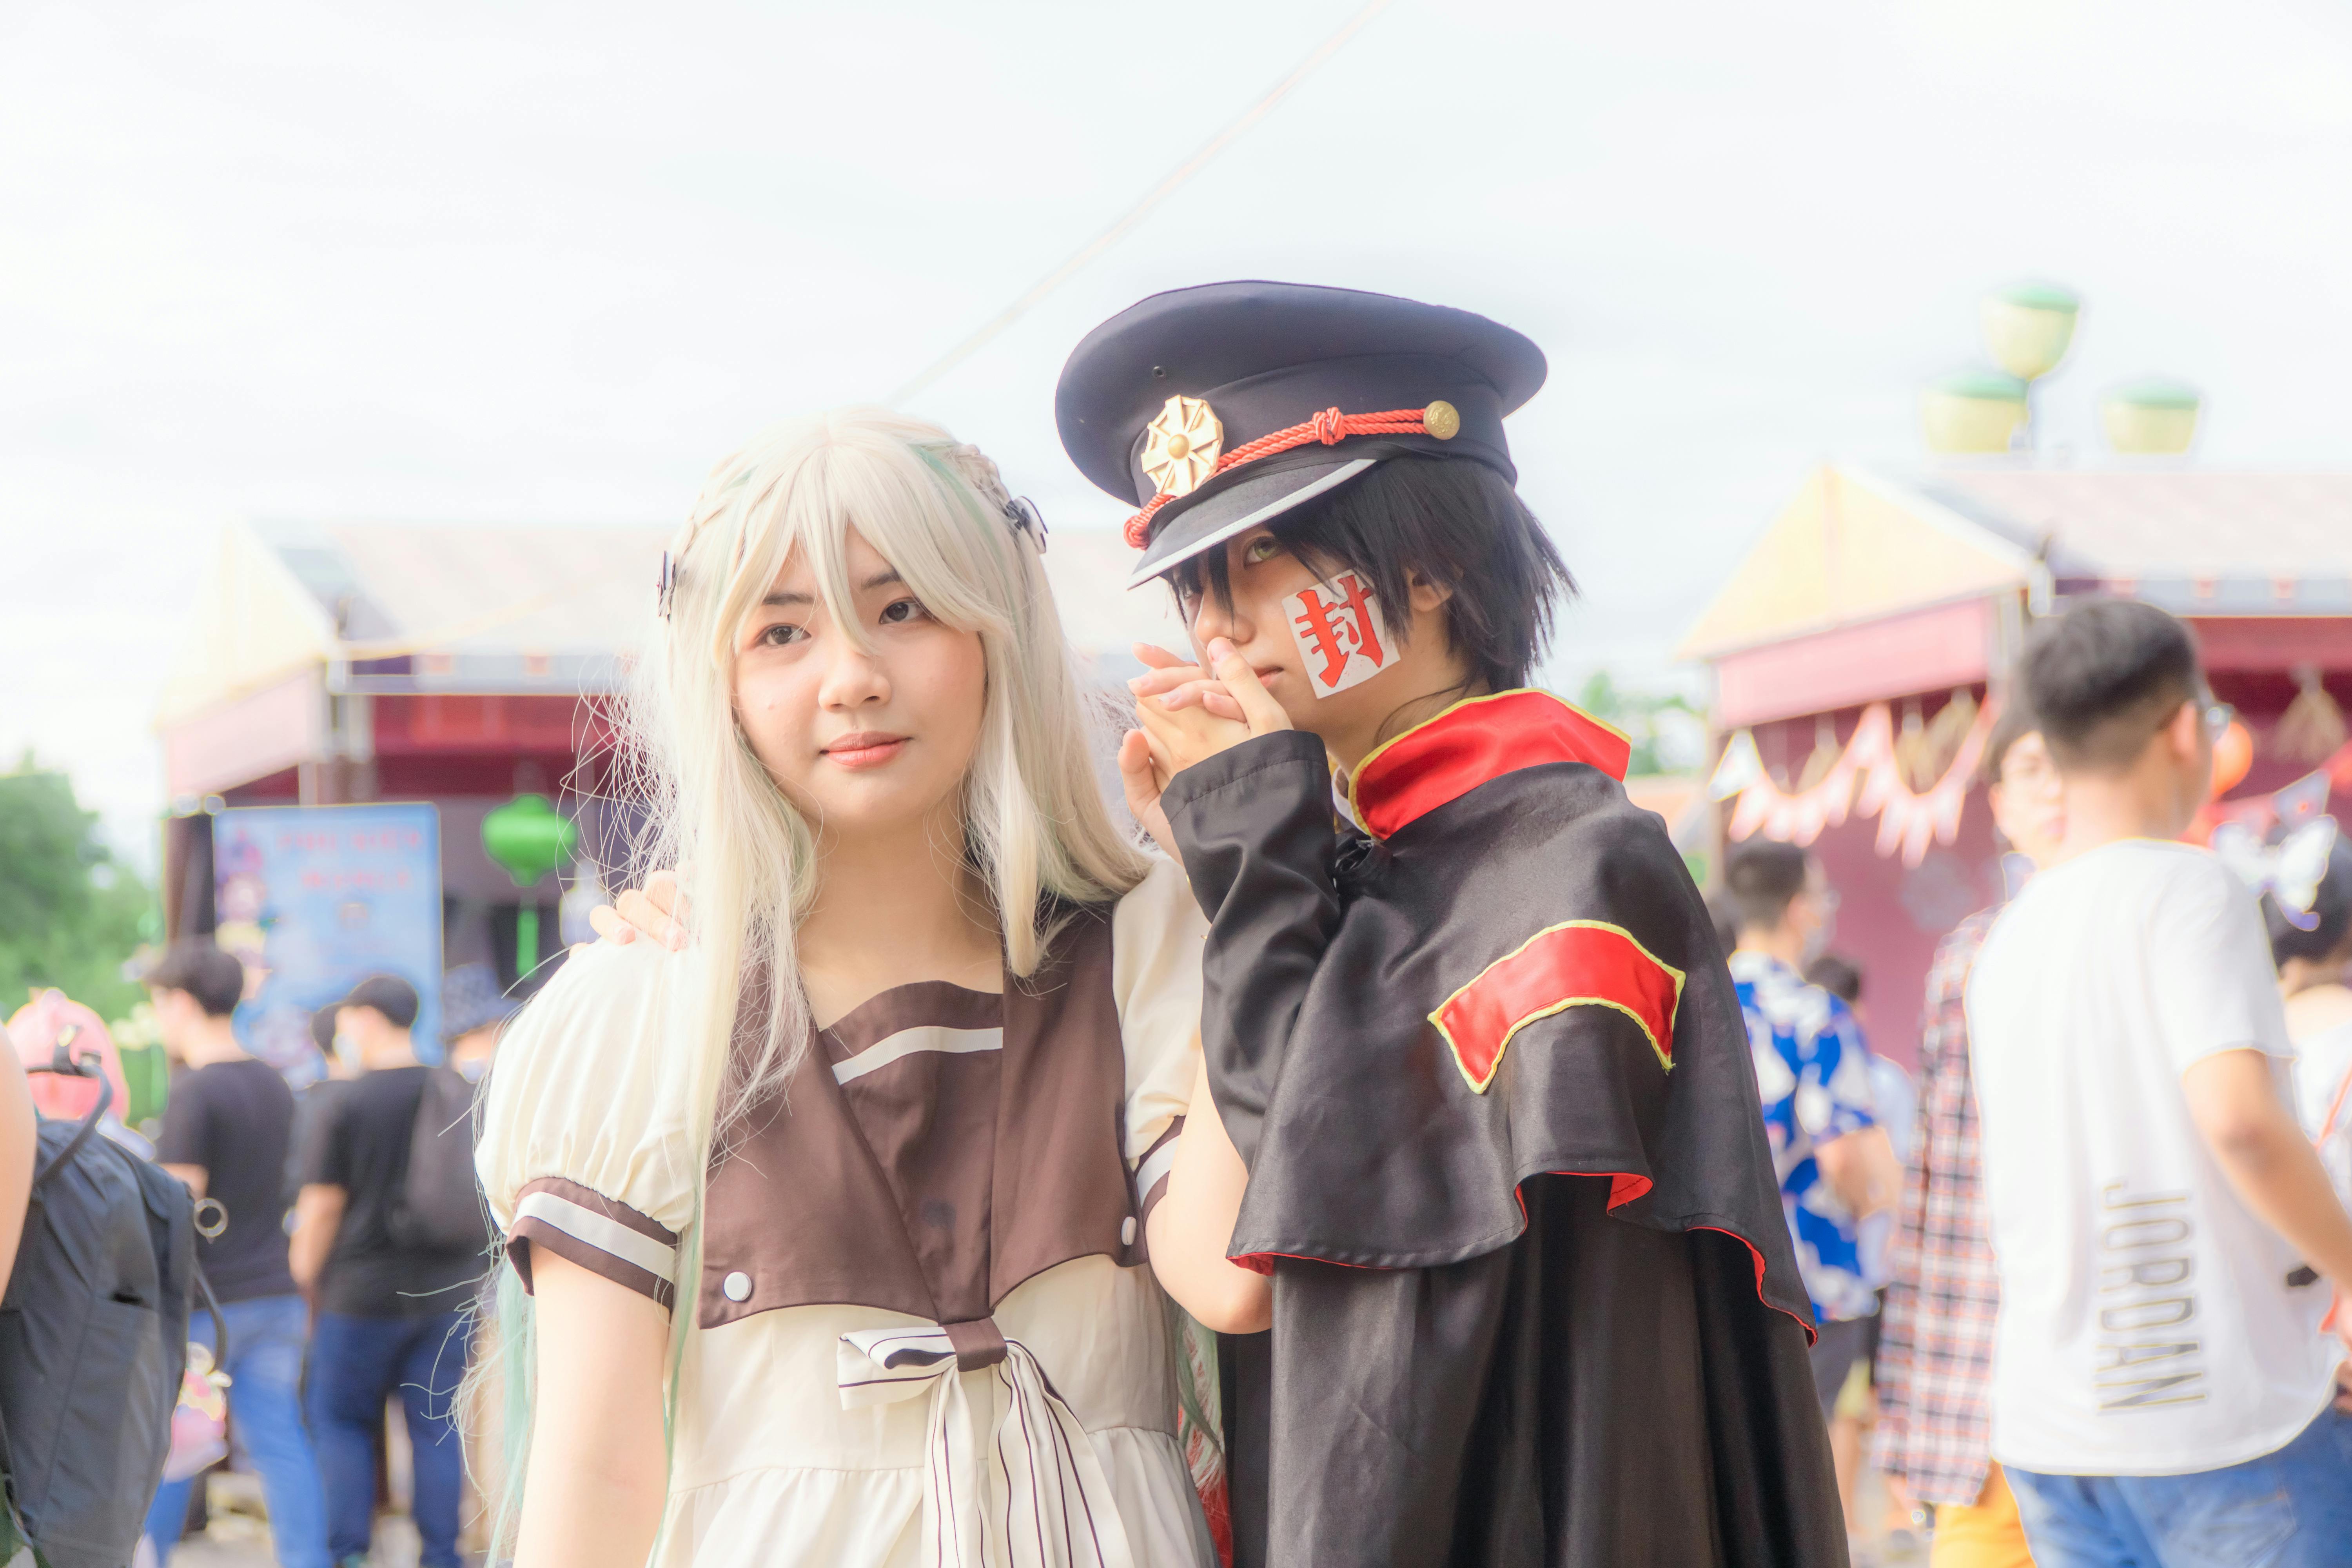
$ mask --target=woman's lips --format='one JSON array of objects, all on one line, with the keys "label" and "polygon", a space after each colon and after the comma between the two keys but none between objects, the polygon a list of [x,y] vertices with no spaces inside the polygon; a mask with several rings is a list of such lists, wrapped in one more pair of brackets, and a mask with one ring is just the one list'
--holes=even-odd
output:
[{"label": "woman's lips", "polygon": [[862,732],[843,737],[824,749],[824,755],[836,764],[853,770],[879,766],[894,759],[907,743],[907,736]]}]

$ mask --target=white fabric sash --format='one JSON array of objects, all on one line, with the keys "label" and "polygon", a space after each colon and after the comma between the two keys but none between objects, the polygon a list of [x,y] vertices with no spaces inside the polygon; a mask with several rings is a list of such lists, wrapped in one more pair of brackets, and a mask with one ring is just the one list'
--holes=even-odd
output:
[{"label": "white fabric sash", "polygon": [[947,1568],[1134,1568],[1127,1535],[1110,1489],[1087,1435],[1024,1345],[1007,1339],[1005,1360],[967,1375],[996,1377],[1008,1393],[1007,1410],[994,1431],[993,1448],[1007,1490],[1002,1501],[983,1499],[982,1436],[953,1346],[943,1328],[869,1330],[841,1336],[836,1354],[839,1393],[845,1409],[929,1397],[923,1523],[923,1562]]}]

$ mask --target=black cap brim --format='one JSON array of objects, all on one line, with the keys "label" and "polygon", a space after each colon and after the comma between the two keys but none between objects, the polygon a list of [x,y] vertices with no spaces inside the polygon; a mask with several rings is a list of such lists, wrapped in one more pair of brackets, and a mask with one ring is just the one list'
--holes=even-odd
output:
[{"label": "black cap brim", "polygon": [[1379,458],[1368,455],[1337,458],[1318,447],[1314,461],[1271,472],[1247,471],[1234,475],[1236,482],[1191,508],[1168,526],[1156,530],[1126,585],[1132,590],[1192,558],[1219,547],[1233,537],[1277,521],[1282,515],[1333,491],[1376,466]]}]

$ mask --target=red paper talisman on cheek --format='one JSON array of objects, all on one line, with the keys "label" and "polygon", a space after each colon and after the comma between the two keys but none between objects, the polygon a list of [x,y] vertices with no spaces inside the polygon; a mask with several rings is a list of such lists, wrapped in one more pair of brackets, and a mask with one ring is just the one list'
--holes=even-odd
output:
[{"label": "red paper talisman on cheek", "polygon": [[1396,662],[1398,652],[1381,619],[1376,599],[1357,573],[1347,570],[1327,583],[1309,587],[1282,600],[1291,635],[1301,656],[1308,681],[1318,699],[1334,695],[1367,680]]}]

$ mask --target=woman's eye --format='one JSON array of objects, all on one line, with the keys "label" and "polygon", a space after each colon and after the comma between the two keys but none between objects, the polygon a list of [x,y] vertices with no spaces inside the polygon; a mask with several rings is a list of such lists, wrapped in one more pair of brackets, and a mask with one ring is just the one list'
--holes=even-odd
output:
[{"label": "woman's eye", "polygon": [[768,627],[761,634],[759,640],[764,646],[783,647],[804,638],[807,635],[804,628],[787,623],[781,623]]},{"label": "woman's eye", "polygon": [[1272,559],[1282,551],[1277,540],[1270,536],[1262,536],[1248,542],[1242,552],[1244,564],[1253,566]]},{"label": "woman's eye", "polygon": [[924,618],[927,613],[919,600],[910,597],[894,601],[884,607],[878,619],[885,625],[901,625]]}]

